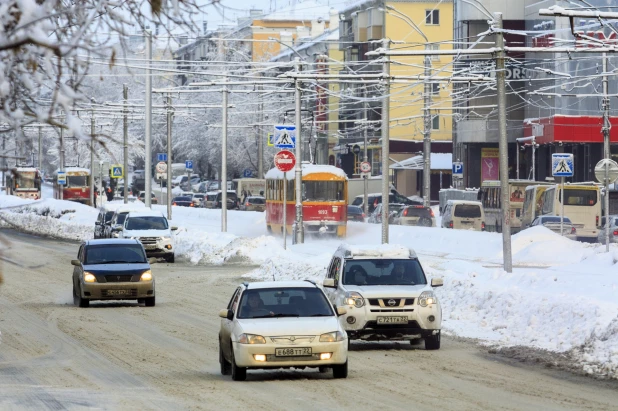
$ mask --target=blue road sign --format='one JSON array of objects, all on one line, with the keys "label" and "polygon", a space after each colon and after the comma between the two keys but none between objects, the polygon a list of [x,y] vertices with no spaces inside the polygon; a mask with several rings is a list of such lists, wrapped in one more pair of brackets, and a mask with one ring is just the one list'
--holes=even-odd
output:
[{"label": "blue road sign", "polygon": [[193,161],[191,160],[186,160],[185,162],[185,166],[187,170],[192,170],[193,168]]},{"label": "blue road sign", "polygon": [[249,169],[245,169],[243,172],[243,177],[246,178],[251,178],[253,175],[253,170]]},{"label": "blue road sign", "polygon": [[463,176],[463,163],[461,162],[453,162],[452,165],[452,174],[455,176]]},{"label": "blue road sign", "polygon": [[293,125],[275,125],[273,138],[274,142],[274,147],[282,149],[292,149],[296,147],[296,127]]},{"label": "blue road sign", "polygon": [[111,168],[111,177],[114,178],[123,178],[123,167],[120,165],[113,165]]},{"label": "blue road sign", "polygon": [[61,185],[67,184],[66,183],[66,172],[62,171],[58,171],[57,174],[57,183]]},{"label": "blue road sign", "polygon": [[158,153],[157,156],[157,161],[160,162],[166,162],[167,160],[167,153]]},{"label": "blue road sign", "polygon": [[272,147],[273,145],[274,147],[274,140],[273,142],[274,133],[268,133],[268,140],[267,145]]},{"label": "blue road sign", "polygon": [[573,154],[565,153],[553,153],[552,156],[552,175],[555,177],[572,177],[574,172],[574,161]]}]

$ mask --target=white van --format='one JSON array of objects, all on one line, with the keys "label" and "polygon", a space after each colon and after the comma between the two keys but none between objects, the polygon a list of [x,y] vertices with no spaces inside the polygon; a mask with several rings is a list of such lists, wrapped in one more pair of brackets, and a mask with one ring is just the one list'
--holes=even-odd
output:
[{"label": "white van", "polygon": [[485,217],[482,203],[477,201],[457,200],[449,200],[443,212],[442,223],[442,228],[462,229],[478,231],[485,231]]}]

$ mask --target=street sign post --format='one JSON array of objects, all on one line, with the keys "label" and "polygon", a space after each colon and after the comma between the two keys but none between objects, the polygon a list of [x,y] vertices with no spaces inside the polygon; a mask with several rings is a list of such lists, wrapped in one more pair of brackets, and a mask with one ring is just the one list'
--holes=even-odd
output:
[{"label": "street sign post", "polygon": [[124,176],[124,172],[123,165],[119,164],[115,164],[110,167],[111,174],[110,175],[111,178],[116,178],[116,179],[125,177]]},{"label": "street sign post", "polygon": [[245,169],[243,172],[243,178],[251,178],[253,175],[253,170],[249,169]]},{"label": "street sign post", "polygon": [[187,171],[189,171],[193,170],[193,161],[191,160],[186,160],[185,163],[185,167]]},{"label": "street sign post", "polygon": [[155,169],[156,173],[156,178],[161,181],[162,180],[166,178],[167,168],[167,163],[163,161],[161,161],[156,165]]},{"label": "street sign post", "polygon": [[157,156],[157,161],[160,162],[167,162],[167,153],[158,153]]},{"label": "street sign post", "polygon": [[285,149],[292,149],[296,147],[296,126],[292,125],[275,125],[274,128],[273,143],[276,148]]},{"label": "street sign post", "polygon": [[561,203],[560,228],[560,232],[563,236],[564,202],[564,178],[573,176],[574,165],[574,161],[573,154],[565,153],[553,153],[552,156],[552,175],[555,177],[562,177],[562,185],[559,198]]},{"label": "street sign post", "polygon": [[452,165],[452,173],[453,177],[462,178],[463,178],[463,163],[461,162],[453,162]]},{"label": "street sign post", "polygon": [[287,230],[286,224],[287,220],[287,172],[293,170],[296,164],[296,159],[295,154],[287,150],[283,150],[274,155],[274,164],[277,169],[283,172],[283,211],[282,215],[283,239],[283,246],[286,250]]},{"label": "street sign post", "polygon": [[618,165],[615,161],[606,158],[599,161],[595,167],[595,176],[598,181],[604,184],[605,189],[604,202],[604,215],[606,216],[605,233],[606,252],[609,252],[609,219],[607,216],[609,216],[609,185],[614,183],[618,178]]}]

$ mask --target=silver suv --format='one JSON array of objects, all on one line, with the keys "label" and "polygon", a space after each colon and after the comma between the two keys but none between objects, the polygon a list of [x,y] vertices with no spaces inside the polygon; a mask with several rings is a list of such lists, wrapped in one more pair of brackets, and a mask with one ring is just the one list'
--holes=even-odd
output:
[{"label": "silver suv", "polygon": [[357,246],[341,245],[335,253],[328,268],[323,284],[325,292],[332,304],[346,307],[347,313],[339,318],[350,339],[373,340],[409,340],[413,342],[419,339],[424,339],[426,349],[431,350],[439,349],[442,314],[441,306],[432,288],[444,285],[442,278],[434,278],[429,285],[415,252],[405,247],[389,245],[375,246]]}]

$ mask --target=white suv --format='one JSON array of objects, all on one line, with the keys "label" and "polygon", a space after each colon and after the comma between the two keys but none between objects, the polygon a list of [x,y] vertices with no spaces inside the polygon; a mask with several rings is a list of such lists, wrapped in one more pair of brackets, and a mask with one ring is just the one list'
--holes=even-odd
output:
[{"label": "white suv", "polygon": [[166,259],[169,262],[174,263],[175,257],[171,231],[175,230],[178,228],[169,226],[167,218],[160,212],[147,210],[149,211],[130,212],[126,217],[121,235],[124,238],[130,238],[139,240],[143,245],[148,257],[157,257]]},{"label": "white suv", "polygon": [[425,348],[429,350],[439,349],[442,314],[440,305],[432,289],[443,285],[442,278],[434,278],[429,285],[419,261],[414,251],[405,247],[389,245],[375,246],[355,246],[341,245],[335,253],[328,268],[323,285],[325,292],[332,304],[346,307],[347,313],[339,319],[350,339],[373,340],[409,340],[413,342],[421,338],[425,340]]}]

